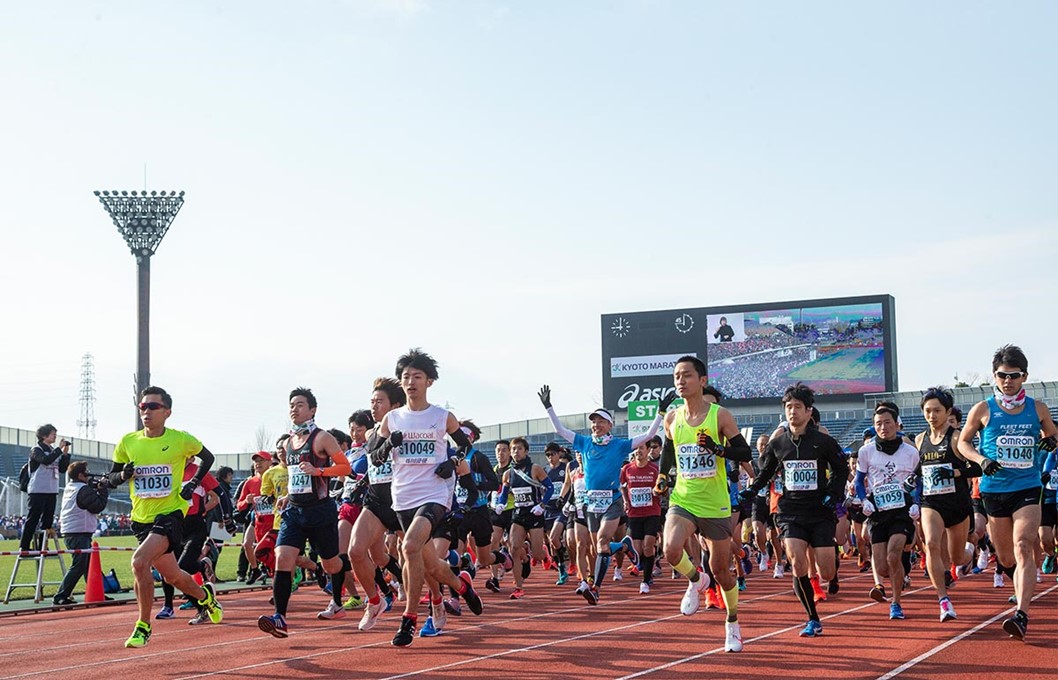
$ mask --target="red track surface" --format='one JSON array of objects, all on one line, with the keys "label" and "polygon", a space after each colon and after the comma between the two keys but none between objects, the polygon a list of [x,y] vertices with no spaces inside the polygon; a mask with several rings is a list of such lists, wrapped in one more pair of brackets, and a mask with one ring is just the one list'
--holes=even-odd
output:
[{"label": "red track surface", "polygon": [[389,644],[398,622],[397,606],[369,634],[357,631],[358,611],[339,621],[323,622],[314,617],[327,601],[319,590],[306,588],[293,595],[289,619],[292,633],[288,640],[277,640],[257,631],[256,617],[271,611],[264,591],[222,597],[226,619],[221,625],[187,626],[188,611],[176,620],[154,622],[154,634],[146,649],[128,650],[122,647],[136,616],[131,606],[0,619],[0,675],[5,677],[148,678],[187,678],[221,675],[231,678],[287,677],[430,678],[490,677],[549,678],[561,675],[578,678],[791,678],[929,678],[933,680],[990,674],[992,680],[1003,678],[1053,678],[1058,660],[1058,587],[1051,576],[1038,585],[1027,642],[1012,640],[1000,629],[1012,588],[993,589],[989,575],[962,578],[951,594],[960,618],[940,625],[935,595],[917,570],[915,588],[904,598],[905,621],[888,621],[888,608],[867,600],[868,577],[846,574],[840,594],[819,606],[826,633],[819,639],[797,637],[805,618],[793,595],[789,577],[778,580],[754,572],[740,602],[740,619],[746,649],[740,654],[723,653],[723,612],[703,609],[691,618],[678,614],[684,582],[658,578],[650,595],[639,595],[635,578],[604,586],[599,607],[590,607],[569,588],[550,585],[554,572],[534,573],[527,583],[527,597],[519,602],[484,591],[485,611],[481,617],[450,617],[443,637],[416,640],[410,648],[396,649]]}]

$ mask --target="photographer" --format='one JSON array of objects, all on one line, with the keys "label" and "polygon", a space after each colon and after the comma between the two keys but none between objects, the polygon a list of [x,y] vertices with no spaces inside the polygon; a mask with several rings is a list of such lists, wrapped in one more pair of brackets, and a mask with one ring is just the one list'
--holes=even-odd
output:
[{"label": "photographer", "polygon": [[58,447],[54,447],[57,436],[57,429],[49,423],[38,428],[36,433],[38,441],[31,451],[29,465],[30,476],[28,486],[28,516],[22,532],[20,547],[23,551],[30,550],[32,540],[39,524],[43,530],[51,530],[53,526],[56,502],[56,497],[59,491],[59,475],[66,472],[70,459],[70,443],[63,438]]},{"label": "photographer", "polygon": [[[92,547],[92,536],[98,525],[98,516],[106,507],[109,491],[105,481],[100,478],[93,479],[88,474],[86,461],[77,461],[69,466],[68,483],[65,487],[61,506],[60,525],[66,549],[88,549]],[[53,599],[53,604],[57,606],[77,603],[71,597],[73,589],[81,577],[87,578],[90,557],[90,553],[78,553],[73,556],[72,563]]]}]

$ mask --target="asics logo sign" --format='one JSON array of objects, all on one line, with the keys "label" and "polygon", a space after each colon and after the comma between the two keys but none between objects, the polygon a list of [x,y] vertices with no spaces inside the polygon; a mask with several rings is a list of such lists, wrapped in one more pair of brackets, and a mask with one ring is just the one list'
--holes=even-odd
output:
[{"label": "asics logo sign", "polygon": [[674,387],[640,388],[639,384],[634,383],[626,386],[623,390],[618,400],[617,409],[626,409],[631,401],[659,400],[667,394],[674,391]]}]

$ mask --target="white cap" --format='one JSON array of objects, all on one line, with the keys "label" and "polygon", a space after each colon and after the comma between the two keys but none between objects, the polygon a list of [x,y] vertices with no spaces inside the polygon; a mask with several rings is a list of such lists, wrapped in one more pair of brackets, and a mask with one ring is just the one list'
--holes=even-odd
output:
[{"label": "white cap", "polygon": [[589,420],[595,417],[600,417],[614,425],[614,419],[612,415],[608,410],[600,408],[592,412],[589,416]]}]

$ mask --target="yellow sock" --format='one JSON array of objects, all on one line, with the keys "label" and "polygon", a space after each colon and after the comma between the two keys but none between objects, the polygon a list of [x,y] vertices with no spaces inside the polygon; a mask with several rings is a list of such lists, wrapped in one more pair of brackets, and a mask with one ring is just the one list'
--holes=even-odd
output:
[{"label": "yellow sock", "polygon": [[731,622],[737,620],[738,600],[738,592],[737,584],[728,590],[722,590],[722,596],[728,616],[728,621]]},{"label": "yellow sock", "polygon": [[672,566],[675,570],[689,579],[697,573],[697,569],[685,551],[684,551],[679,562]]}]

